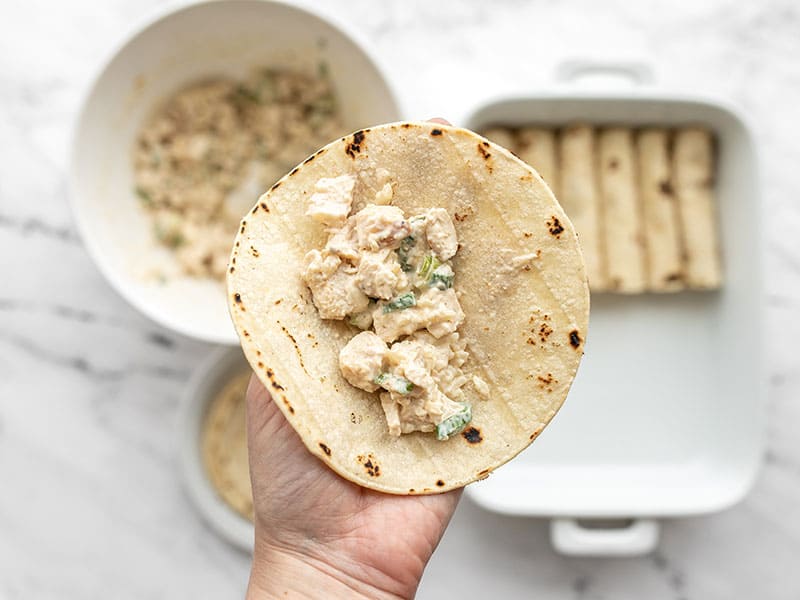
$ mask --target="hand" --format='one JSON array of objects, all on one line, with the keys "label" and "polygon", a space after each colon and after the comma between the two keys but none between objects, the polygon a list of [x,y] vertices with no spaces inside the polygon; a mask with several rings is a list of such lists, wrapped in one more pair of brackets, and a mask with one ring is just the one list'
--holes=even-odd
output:
[{"label": "hand", "polygon": [[280,596],[332,598],[413,598],[426,565],[437,545],[459,501],[461,490],[427,496],[392,496],[360,487],[340,477],[309,452],[261,383],[253,376],[247,392],[247,432],[255,517],[255,547],[247,600]]}]

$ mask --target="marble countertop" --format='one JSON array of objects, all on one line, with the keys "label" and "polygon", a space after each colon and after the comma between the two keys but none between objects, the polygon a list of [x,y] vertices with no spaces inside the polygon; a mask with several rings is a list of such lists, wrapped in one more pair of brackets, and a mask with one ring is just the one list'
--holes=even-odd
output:
[{"label": "marble countertop", "polygon": [[[82,94],[100,62],[139,19],[162,4],[153,0],[51,1],[0,4],[0,379],[0,599],[159,598],[239,598],[245,588],[250,559],[221,541],[203,524],[181,488],[177,456],[177,400],[194,366],[210,348],[162,329],[135,312],[102,278],[80,242],[68,206],[66,179],[69,133]],[[800,368],[793,333],[800,333],[800,216],[798,201],[800,70],[800,6],[791,0],[748,3],[729,1],[633,3],[617,0],[455,2],[307,0],[358,28],[389,68],[410,116],[446,116],[456,122],[489,97],[549,89],[557,64],[571,58],[636,61],[652,66],[660,89],[708,94],[734,102],[751,117],[760,151],[765,222],[766,286],[767,446],[763,468],[751,493],[737,507],[713,516],[664,521],[661,544],[653,555],[631,559],[567,559],[550,549],[546,521],[488,514],[465,498],[431,563],[419,593],[419,598],[486,596],[508,598],[673,600],[800,597],[800,446],[796,429],[800,420]]]}]

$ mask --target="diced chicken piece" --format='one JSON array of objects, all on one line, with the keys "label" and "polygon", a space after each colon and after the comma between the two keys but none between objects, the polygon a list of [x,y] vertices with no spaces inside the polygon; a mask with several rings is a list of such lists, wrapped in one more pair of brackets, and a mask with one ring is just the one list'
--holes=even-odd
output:
[{"label": "diced chicken piece", "polygon": [[437,288],[429,288],[418,299],[415,306],[405,309],[383,313],[383,307],[379,305],[373,314],[373,322],[377,335],[387,342],[393,341],[403,335],[408,335],[419,329],[426,328],[434,337],[439,338],[447,334],[455,332],[457,328],[464,320],[464,315],[455,292],[452,288],[441,290]]},{"label": "diced chicken piece", "polygon": [[369,299],[359,288],[356,281],[355,273],[350,273],[341,268],[341,260],[334,255],[313,250],[306,255],[307,267],[303,274],[303,278],[311,290],[321,318],[326,319],[344,319],[347,315],[363,311],[369,305]]},{"label": "diced chicken piece", "polygon": [[384,248],[397,249],[402,239],[408,236],[411,230],[409,225],[405,218],[402,210],[394,206],[380,206],[371,203],[354,216],[356,235],[360,248],[375,251]]},{"label": "diced chicken piece", "polygon": [[430,359],[426,360],[426,346],[433,347],[415,340],[406,340],[392,345],[386,357],[387,368],[393,373],[405,378],[415,385],[415,389],[420,388],[426,392],[436,387],[436,383],[431,374],[431,368]]},{"label": "diced chicken piece", "polygon": [[308,283],[310,288],[313,283],[318,285],[328,280],[337,270],[342,261],[335,255],[317,250],[311,250],[305,255],[306,268],[303,274],[303,279]]},{"label": "diced chicken piece", "polygon": [[371,332],[364,331],[352,338],[341,350],[339,356],[339,364],[343,375],[348,382],[354,386],[369,392],[375,392],[379,387],[373,380],[382,372],[382,366],[384,358],[388,350],[387,345],[378,336]]},{"label": "diced chicken piece", "polygon": [[393,188],[391,183],[387,183],[375,194],[374,204],[379,205],[388,205],[391,203],[393,196]]},{"label": "diced chicken piece", "polygon": [[332,232],[324,249],[344,260],[357,264],[360,258],[360,254],[357,247],[357,243],[354,226],[354,220],[351,218],[346,221],[343,227]]},{"label": "diced chicken piece", "polygon": [[400,420],[399,405],[392,397],[390,393],[380,393],[380,400],[387,422],[390,435],[397,437],[401,436],[402,430]]},{"label": "diced chicken piece", "polygon": [[374,298],[389,299],[393,297],[399,289],[405,288],[408,282],[406,276],[403,272],[396,254],[393,250],[384,249],[377,252],[366,252],[362,254],[358,267],[357,280],[360,289],[368,296]]},{"label": "diced chicken piece", "polygon": [[458,248],[458,243],[455,228],[451,218],[447,211],[441,208],[433,208],[428,211],[425,222],[426,226],[425,232],[428,244],[442,262],[451,259],[456,253]]},{"label": "diced chicken piece", "polygon": [[438,389],[434,389],[429,396],[399,396],[395,394],[384,393],[380,395],[381,403],[386,417],[390,435],[397,436],[417,431],[430,432],[444,419],[460,410],[461,406],[450,399]]},{"label": "diced chicken piece", "polygon": [[490,390],[488,385],[485,380],[475,374],[472,378],[473,385],[480,396],[484,399],[488,399],[490,395]]},{"label": "diced chicken piece", "polygon": [[355,183],[355,177],[351,175],[344,175],[334,178],[322,178],[317,181],[314,192],[311,197],[306,215],[311,216],[314,220],[322,223],[330,227],[340,227],[344,224],[351,209],[353,198],[353,190]]},{"label": "diced chicken piece", "polygon": [[[406,340],[393,345],[387,357],[387,365],[391,365],[396,359],[395,350],[407,345],[412,345],[418,349],[424,361],[425,367],[430,373],[437,387],[448,397],[458,400],[463,399],[463,393],[461,389],[467,380],[460,368],[467,358],[464,341],[459,339],[459,333],[452,333],[437,339],[427,331],[422,330],[416,332]],[[412,377],[406,373],[406,378],[413,381]],[[401,363],[400,368],[404,368]]]}]

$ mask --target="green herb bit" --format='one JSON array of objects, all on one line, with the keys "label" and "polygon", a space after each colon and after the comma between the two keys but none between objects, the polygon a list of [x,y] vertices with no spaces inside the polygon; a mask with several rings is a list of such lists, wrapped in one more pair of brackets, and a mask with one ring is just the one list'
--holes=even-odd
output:
[{"label": "green herb bit", "polygon": [[397,393],[405,396],[414,390],[414,384],[405,378],[384,371],[374,378],[374,383],[382,387],[388,391]]},{"label": "green herb bit", "polygon": [[413,236],[409,236],[401,240],[400,247],[396,250],[399,259],[402,271],[409,272],[413,270],[413,266],[409,262],[409,255],[411,251],[416,244],[416,238]]},{"label": "green herb bit", "polygon": [[445,290],[451,288],[453,284],[454,275],[451,269],[446,265],[442,265],[433,272],[430,277],[429,284],[431,287],[435,287],[441,290]]},{"label": "green herb bit", "polygon": [[430,281],[432,275],[436,269],[442,265],[438,258],[430,254],[425,256],[419,269],[417,274],[422,280],[426,282]]},{"label": "green herb bit", "polygon": [[416,305],[416,298],[413,292],[409,292],[401,295],[383,305],[383,312],[384,314],[412,307]]},{"label": "green herb bit", "polygon": [[153,200],[150,194],[145,189],[140,186],[136,186],[134,189],[135,194],[136,194],[144,205],[149,206],[153,206]]},{"label": "green herb bit", "polygon": [[172,248],[176,248],[184,244],[185,240],[180,231],[173,229],[166,229],[157,225],[155,227],[155,235],[165,246]]},{"label": "green herb bit", "polygon": [[466,425],[470,422],[472,417],[471,412],[471,407],[467,404],[463,404],[461,409],[456,413],[446,419],[436,426],[436,432],[437,440],[443,441],[448,439],[452,435],[456,434],[463,430]]}]

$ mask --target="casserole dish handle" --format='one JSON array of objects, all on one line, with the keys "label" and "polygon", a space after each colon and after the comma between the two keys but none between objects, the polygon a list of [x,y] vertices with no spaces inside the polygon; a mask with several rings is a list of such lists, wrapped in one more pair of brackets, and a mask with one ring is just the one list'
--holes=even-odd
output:
[{"label": "casserole dish handle", "polygon": [[550,536],[552,545],[559,553],[574,556],[636,556],[646,554],[654,550],[659,539],[659,527],[657,521],[650,519],[634,519],[629,523],[621,527],[587,527],[574,518],[553,518],[550,524]]},{"label": "casserole dish handle", "polygon": [[557,66],[555,76],[556,81],[563,84],[573,84],[581,80],[587,80],[593,77],[599,77],[605,79],[612,78],[625,80],[636,86],[652,85],[655,79],[652,69],[646,64],[638,62],[609,62],[579,59],[562,62]]}]

